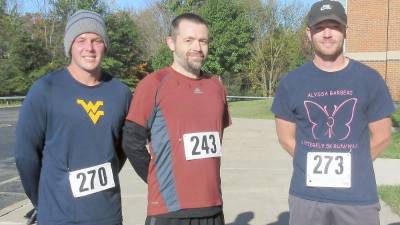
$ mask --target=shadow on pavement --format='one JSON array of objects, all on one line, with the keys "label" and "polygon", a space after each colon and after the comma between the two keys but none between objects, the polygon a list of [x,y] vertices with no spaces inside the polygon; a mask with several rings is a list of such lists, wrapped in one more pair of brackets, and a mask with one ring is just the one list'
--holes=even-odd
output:
[{"label": "shadow on pavement", "polygon": [[277,221],[266,225],[288,225],[289,223],[289,212],[285,212],[281,213],[278,217],[278,221]]},{"label": "shadow on pavement", "polygon": [[[240,214],[236,217],[234,222],[225,225],[250,225],[251,220],[254,218],[254,213],[249,211],[250,212],[245,212]],[[278,220],[275,222],[267,224],[268,225],[288,225],[289,223],[289,212],[285,211],[287,212],[283,212],[278,216]],[[389,224],[392,225],[400,225],[400,224]]]},{"label": "shadow on pavement", "polygon": [[400,225],[400,221],[399,223],[393,223],[387,225]]},{"label": "shadow on pavement", "polygon": [[227,224],[225,225],[250,225],[249,223],[254,217],[254,213],[249,211],[250,212],[245,212],[240,214],[237,216],[236,217],[234,222]]}]

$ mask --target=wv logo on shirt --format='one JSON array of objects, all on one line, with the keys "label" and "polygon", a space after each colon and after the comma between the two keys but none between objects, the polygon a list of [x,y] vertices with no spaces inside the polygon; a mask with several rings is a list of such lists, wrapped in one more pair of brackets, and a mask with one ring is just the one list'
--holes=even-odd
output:
[{"label": "wv logo on shirt", "polygon": [[84,100],[80,99],[77,99],[77,104],[81,105],[87,113],[95,126],[96,124],[100,118],[102,116],[105,114],[104,111],[103,111],[99,109],[102,105],[103,107],[103,101],[96,101],[94,105],[92,101],[88,101],[87,104]]}]

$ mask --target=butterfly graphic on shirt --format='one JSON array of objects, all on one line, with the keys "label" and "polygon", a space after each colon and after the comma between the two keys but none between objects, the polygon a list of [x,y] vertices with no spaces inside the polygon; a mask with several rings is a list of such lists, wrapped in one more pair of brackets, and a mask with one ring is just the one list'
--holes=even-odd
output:
[{"label": "butterfly graphic on shirt", "polygon": [[315,102],[311,101],[304,101],[304,105],[306,110],[309,122],[312,124],[312,134],[315,140],[325,137],[338,139],[339,140],[344,140],[348,138],[351,133],[351,124],[353,120],[355,108],[357,103],[357,98],[351,98],[344,101],[340,104],[329,107],[326,105],[321,106],[321,105]]}]

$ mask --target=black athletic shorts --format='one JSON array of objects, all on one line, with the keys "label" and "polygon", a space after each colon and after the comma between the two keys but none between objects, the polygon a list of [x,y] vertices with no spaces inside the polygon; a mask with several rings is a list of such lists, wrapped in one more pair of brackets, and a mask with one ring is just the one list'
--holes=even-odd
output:
[{"label": "black athletic shorts", "polygon": [[146,219],[145,225],[225,225],[223,212],[221,212],[217,214],[216,215],[204,217],[182,218],[170,218],[166,217],[148,216]]}]

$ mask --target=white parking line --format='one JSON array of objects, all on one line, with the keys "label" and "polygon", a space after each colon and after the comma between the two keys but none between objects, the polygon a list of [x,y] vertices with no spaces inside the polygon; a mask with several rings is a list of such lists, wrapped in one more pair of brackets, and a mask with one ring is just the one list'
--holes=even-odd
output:
[{"label": "white parking line", "polygon": [[11,178],[7,180],[0,182],[0,186],[5,184],[10,183],[19,179],[19,176],[17,176],[12,178]]},{"label": "white parking line", "polygon": [[10,192],[0,192],[1,195],[18,196],[26,196],[26,194],[24,193]]},{"label": "white parking line", "polygon": [[0,225],[23,225],[26,223],[12,222],[0,222]]}]

